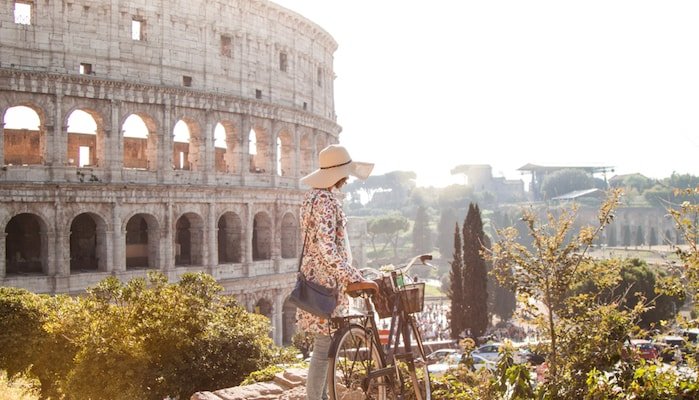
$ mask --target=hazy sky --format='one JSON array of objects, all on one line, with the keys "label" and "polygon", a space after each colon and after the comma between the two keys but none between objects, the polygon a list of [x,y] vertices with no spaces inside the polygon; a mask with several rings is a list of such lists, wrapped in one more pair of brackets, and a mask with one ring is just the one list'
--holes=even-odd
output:
[{"label": "hazy sky", "polygon": [[699,1],[605,1],[443,0],[421,1],[401,0],[276,0],[277,3],[311,19],[332,35],[340,46],[335,54],[335,98],[339,124],[344,128],[339,141],[347,147],[355,160],[376,162],[375,174],[399,170],[415,170],[420,186],[440,186],[464,180],[449,173],[454,166],[462,164],[491,164],[494,175],[517,179],[522,176],[515,170],[527,163],[546,165],[614,165],[617,174],[639,172],[654,178],[668,177],[672,172],[699,174]]}]

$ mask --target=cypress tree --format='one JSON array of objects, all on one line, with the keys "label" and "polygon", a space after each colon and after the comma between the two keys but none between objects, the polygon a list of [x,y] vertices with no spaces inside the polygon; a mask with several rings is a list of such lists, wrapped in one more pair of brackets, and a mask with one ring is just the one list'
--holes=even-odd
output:
[{"label": "cypress tree", "polygon": [[463,272],[464,314],[465,328],[470,328],[471,332],[474,337],[482,336],[486,331],[489,319],[488,315],[487,266],[481,251],[486,242],[479,207],[471,203],[464,223],[463,234]]},{"label": "cypress tree", "polygon": [[456,339],[464,328],[463,309],[462,265],[461,244],[461,240],[458,223],[456,222],[453,239],[454,245],[453,258],[451,265],[450,277],[451,281],[450,287],[447,294],[451,302],[451,318],[450,325],[452,338]]}]

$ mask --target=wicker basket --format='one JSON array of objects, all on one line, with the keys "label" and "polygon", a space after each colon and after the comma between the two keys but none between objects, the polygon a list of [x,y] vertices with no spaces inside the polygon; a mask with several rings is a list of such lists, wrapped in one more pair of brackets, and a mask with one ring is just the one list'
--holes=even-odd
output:
[{"label": "wicker basket", "polygon": [[394,304],[394,292],[390,277],[386,276],[374,280],[379,287],[379,296],[374,296],[373,300],[376,311],[380,319],[391,317]]},{"label": "wicker basket", "polygon": [[373,298],[375,309],[380,319],[391,317],[396,299],[399,299],[401,308],[409,313],[422,312],[424,307],[424,282],[407,284],[396,291],[389,275],[375,280],[379,287],[380,295]]},{"label": "wicker basket", "polygon": [[407,284],[398,291],[402,309],[409,313],[413,313],[422,312],[424,307],[424,282],[420,282],[418,283]]}]

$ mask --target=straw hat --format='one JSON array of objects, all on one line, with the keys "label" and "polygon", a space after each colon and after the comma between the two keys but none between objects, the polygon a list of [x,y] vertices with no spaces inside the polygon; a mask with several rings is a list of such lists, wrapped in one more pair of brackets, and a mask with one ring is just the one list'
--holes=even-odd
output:
[{"label": "straw hat", "polygon": [[370,174],[374,166],[374,163],[369,163],[353,161],[348,152],[343,146],[337,145],[330,145],[319,152],[319,164],[320,168],[302,178],[300,182],[314,188],[328,188],[332,186],[342,178],[352,175],[361,179],[366,179]]}]

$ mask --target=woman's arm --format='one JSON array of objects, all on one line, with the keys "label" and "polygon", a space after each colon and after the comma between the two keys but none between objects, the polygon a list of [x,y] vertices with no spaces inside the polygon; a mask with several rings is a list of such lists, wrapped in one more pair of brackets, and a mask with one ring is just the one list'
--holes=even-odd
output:
[{"label": "woman's arm", "polygon": [[342,211],[337,209],[338,205],[330,194],[321,196],[321,200],[315,205],[318,209],[314,216],[316,218],[319,250],[324,263],[329,267],[329,271],[341,285],[345,286],[350,282],[354,282],[363,280],[361,273],[349,263],[344,252],[339,248],[338,243],[344,243],[344,239],[337,236],[347,233],[343,228],[338,226],[338,213]]}]

